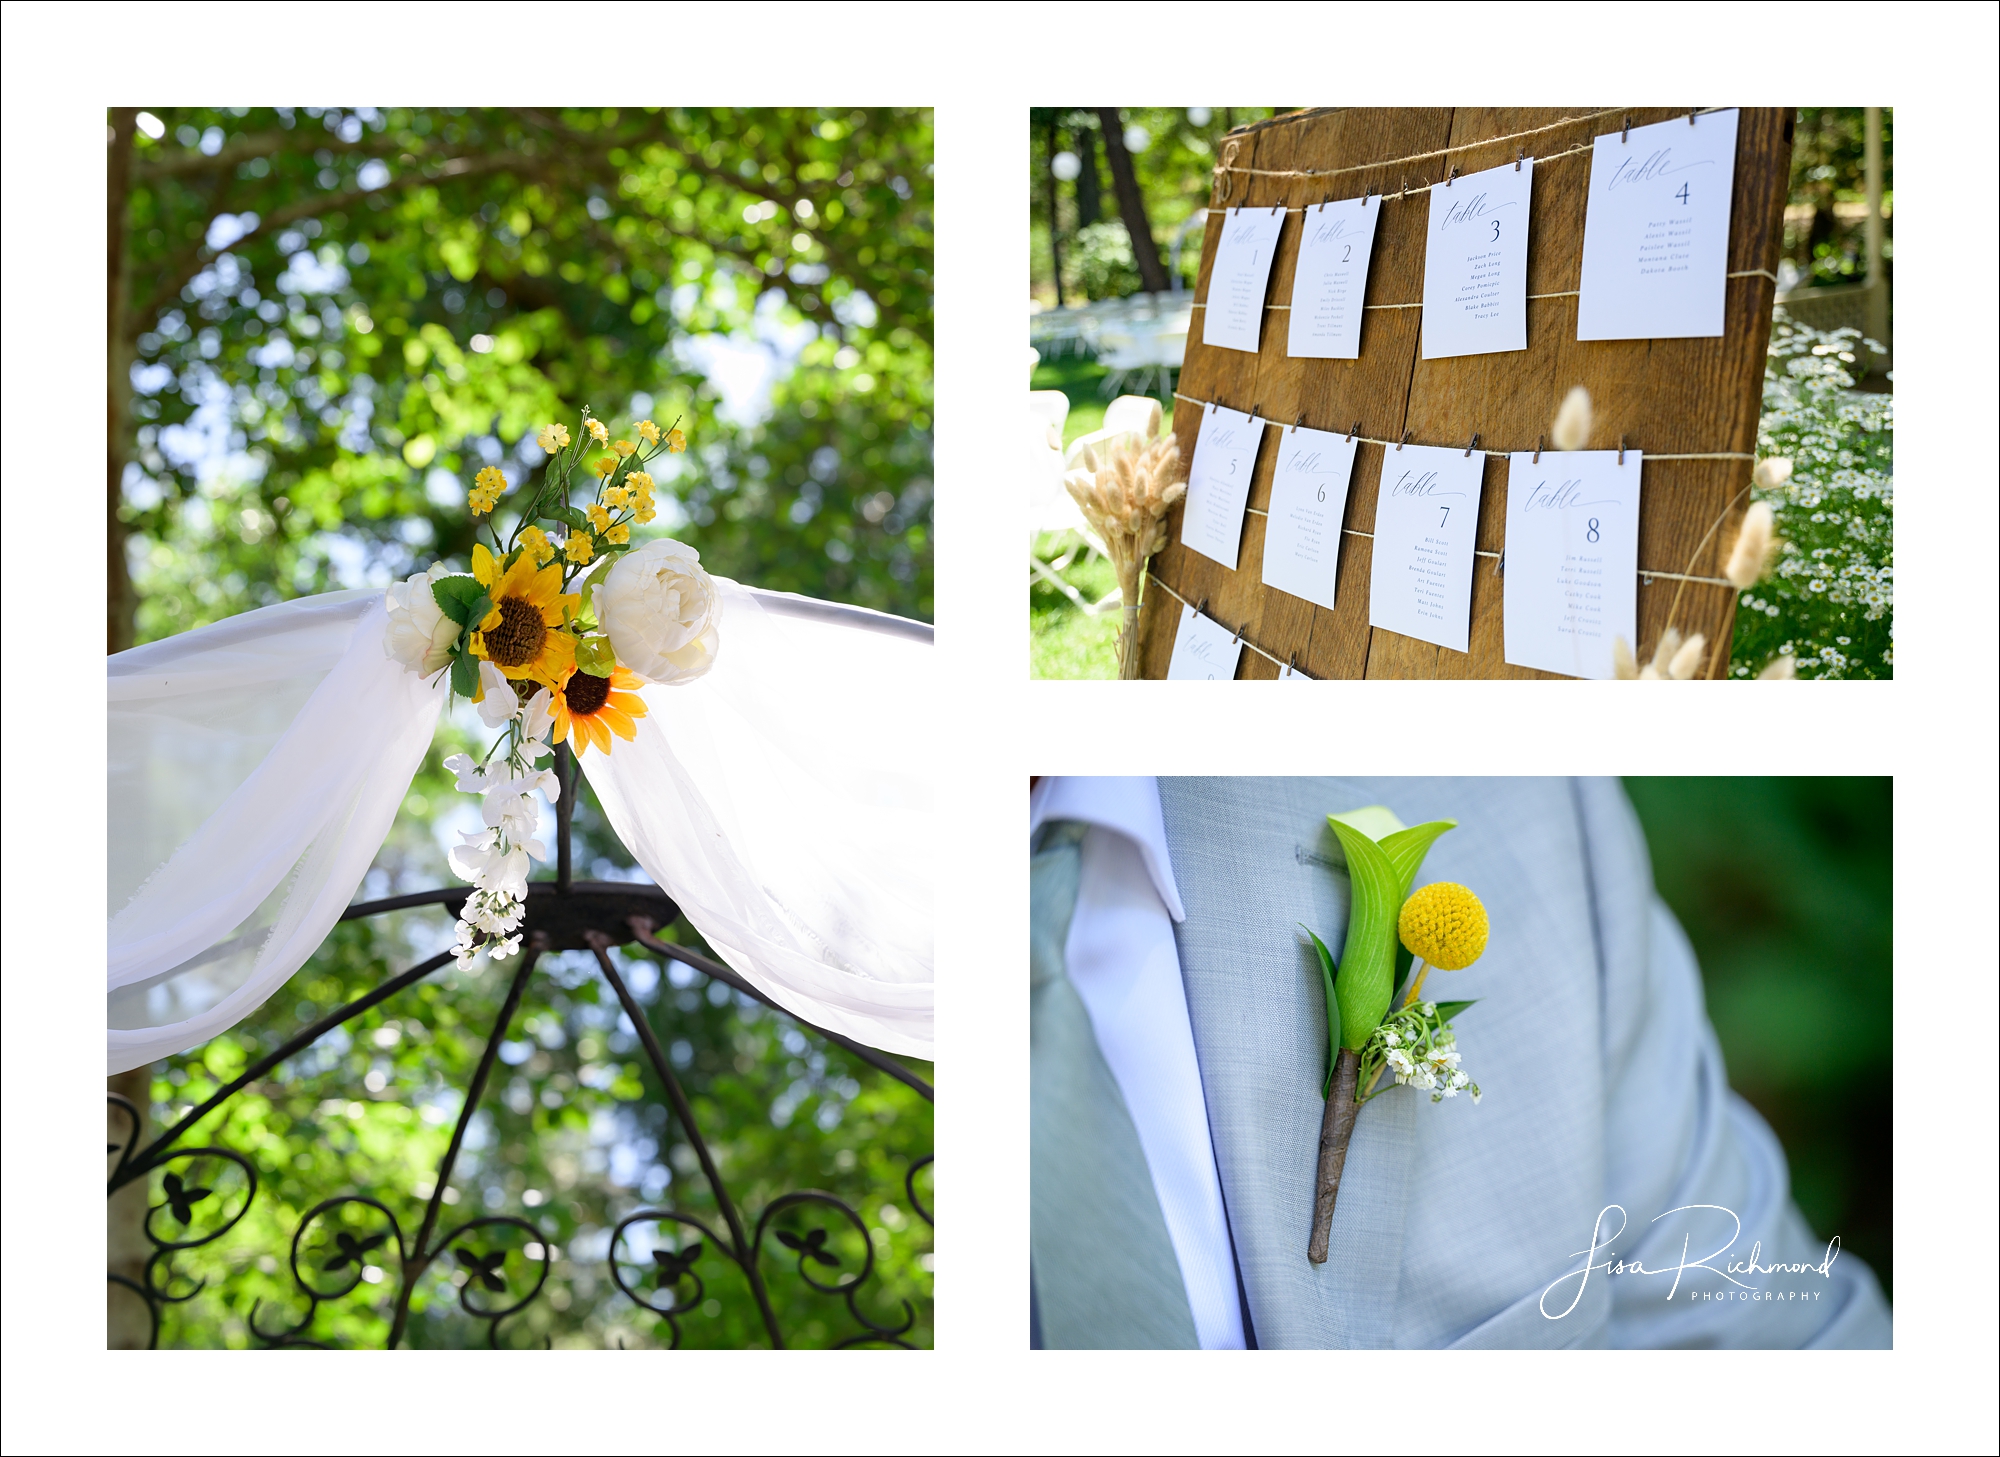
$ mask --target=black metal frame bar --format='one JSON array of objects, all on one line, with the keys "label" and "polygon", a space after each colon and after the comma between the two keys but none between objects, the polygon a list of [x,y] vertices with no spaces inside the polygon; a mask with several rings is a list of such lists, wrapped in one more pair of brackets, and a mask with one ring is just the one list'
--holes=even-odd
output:
[{"label": "black metal frame bar", "polygon": [[[657,887],[573,881],[571,833],[580,769],[567,745],[557,747],[557,872],[553,882],[532,882],[518,967],[475,1070],[414,1239],[407,1243],[392,1211],[372,1197],[352,1193],[323,1200],[302,1218],[292,1239],[291,1274],[307,1301],[306,1315],[287,1329],[265,1331],[252,1310],[249,1325],[256,1337],[271,1346],[316,1346],[308,1334],[319,1304],[348,1295],[362,1280],[365,1252],[394,1241],[401,1277],[387,1346],[394,1350],[406,1336],[412,1299],[420,1279],[443,1255],[454,1252],[470,1274],[458,1291],[461,1309],[488,1324],[488,1344],[497,1346],[501,1323],[537,1297],[550,1271],[549,1243],[532,1222],[512,1215],[479,1216],[432,1240],[470,1123],[482,1102],[496,1059],[541,956],[555,949],[589,948],[630,1021],[704,1174],[727,1228],[726,1236],[678,1209],[642,1210],[626,1216],[614,1231],[607,1257],[616,1288],[668,1320],[676,1348],[682,1336],[678,1317],[702,1302],[702,1282],[692,1271],[693,1253],[659,1256],[661,1288],[672,1294],[664,1308],[632,1289],[619,1269],[618,1248],[627,1228],[650,1221],[694,1227],[744,1273],[773,1348],[787,1344],[760,1268],[764,1238],[775,1216],[787,1209],[813,1205],[837,1211],[859,1232],[866,1253],[862,1270],[828,1285],[813,1277],[807,1263],[839,1264],[824,1248],[825,1230],[777,1237],[798,1254],[798,1273],[816,1292],[840,1296],[863,1330],[837,1344],[906,1344],[916,1313],[906,1300],[902,1323],[884,1326],[859,1311],[854,1296],[874,1271],[875,1255],[865,1224],[853,1209],[825,1190],[801,1190],[775,1198],[748,1233],[699,1127],[694,1111],[651,1026],[609,953],[629,940],[666,959],[681,961],[787,1017],[935,1101],[931,1084],[892,1057],[801,1019],[725,964],[654,935],[680,911]],[[404,971],[316,1021],[193,1108],[142,1150],[135,1152],[136,1135],[111,1148],[119,1156],[107,1180],[109,1195],[171,1162],[186,1161],[191,1181],[202,1159],[221,1159],[237,1167],[247,1180],[243,1203],[219,1228],[198,1238],[172,1240],[154,1229],[164,1211],[188,1228],[192,1206],[215,1194],[166,1173],[167,1202],[149,1208],[144,1229],[154,1248],[140,1280],[107,1274],[146,1302],[156,1346],[162,1305],[191,1301],[204,1284],[173,1294],[172,1255],[217,1241],[246,1215],[257,1193],[256,1169],[243,1155],[222,1147],[175,1148],[179,1139],[228,1099],[334,1029],[432,974],[454,958],[446,951]],[[321,1266],[322,1275],[353,1267],[335,1289],[321,1289],[300,1266],[305,1232],[316,1222],[357,1204],[386,1218],[389,1229],[364,1240],[336,1231],[336,1257]],[[504,1251],[479,1252],[466,1243],[473,1234],[503,1226],[524,1232],[540,1256],[540,1271],[527,1295],[504,1306],[476,1303],[505,1288]],[[341,915],[344,922],[434,904],[457,912],[470,890],[450,887],[354,905]],[[933,1217],[915,1191],[915,1177],[934,1157],[928,1154],[910,1164],[904,1183],[912,1207],[928,1225]],[[137,1133],[143,1126],[142,1111],[117,1094],[109,1096]],[[677,1293],[684,1281],[693,1281],[696,1294],[684,1303]]]}]

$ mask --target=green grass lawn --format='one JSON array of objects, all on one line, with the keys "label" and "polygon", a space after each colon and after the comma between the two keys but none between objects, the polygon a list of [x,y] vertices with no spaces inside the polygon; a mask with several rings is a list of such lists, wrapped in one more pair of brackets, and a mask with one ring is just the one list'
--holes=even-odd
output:
[{"label": "green grass lawn", "polygon": [[[1117,673],[1116,640],[1121,613],[1115,610],[1093,617],[1048,583],[1036,578],[1031,583],[1031,677],[1039,679],[1114,679]],[[1101,427],[1110,398],[1100,391],[1108,371],[1091,357],[1067,353],[1039,365],[1033,373],[1032,388],[1062,390],[1071,401],[1064,431],[1064,446]],[[1059,574],[1088,602],[1096,603],[1117,589],[1116,577],[1108,561],[1080,547],[1078,536],[1066,533],[1046,533],[1035,541],[1035,554],[1047,564],[1074,554]],[[1173,399],[1165,400],[1166,428],[1171,429]]]}]

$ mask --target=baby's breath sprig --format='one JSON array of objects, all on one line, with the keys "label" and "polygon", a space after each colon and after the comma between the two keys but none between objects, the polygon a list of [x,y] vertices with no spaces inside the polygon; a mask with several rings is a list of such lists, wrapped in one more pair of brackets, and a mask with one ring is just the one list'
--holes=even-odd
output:
[{"label": "baby's breath sprig", "polygon": [[1426,1001],[1407,1004],[1377,1026],[1362,1052],[1356,1101],[1361,1104],[1386,1089],[1375,1086],[1385,1070],[1393,1075],[1393,1086],[1409,1085],[1430,1093],[1433,1103],[1455,1097],[1464,1090],[1476,1106],[1483,1096],[1479,1087],[1460,1067],[1460,1056],[1449,1020],[1471,1003],[1439,1003]]}]

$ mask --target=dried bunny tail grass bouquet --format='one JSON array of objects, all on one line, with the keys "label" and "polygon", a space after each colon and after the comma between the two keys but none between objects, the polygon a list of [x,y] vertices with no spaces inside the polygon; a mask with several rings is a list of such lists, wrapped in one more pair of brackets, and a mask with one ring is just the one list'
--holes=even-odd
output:
[{"label": "dried bunny tail grass bouquet", "polygon": [[1187,492],[1178,443],[1171,435],[1153,441],[1133,431],[1088,444],[1072,458],[1074,467],[1065,474],[1065,485],[1093,532],[1101,539],[1116,573],[1122,601],[1122,619],[1118,641],[1121,680],[1138,677],[1137,626],[1142,580],[1147,560],[1167,543],[1165,515]]}]

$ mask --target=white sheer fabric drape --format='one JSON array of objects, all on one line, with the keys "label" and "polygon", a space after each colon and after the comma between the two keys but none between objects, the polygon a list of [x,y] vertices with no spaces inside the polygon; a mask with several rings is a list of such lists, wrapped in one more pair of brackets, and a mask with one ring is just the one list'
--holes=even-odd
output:
[{"label": "white sheer fabric drape", "polygon": [[[109,1071],[120,1072],[205,1041],[242,1019],[278,990],[327,936],[375,857],[432,738],[446,693],[386,656],[381,592],[336,592],[264,609],[110,658]],[[800,1017],[893,1052],[931,1057],[931,722],[928,627],[860,610],[717,582],[725,601],[716,668],[689,686],[645,690],[650,712],[636,741],[583,764],[619,836],[727,962]]]}]

